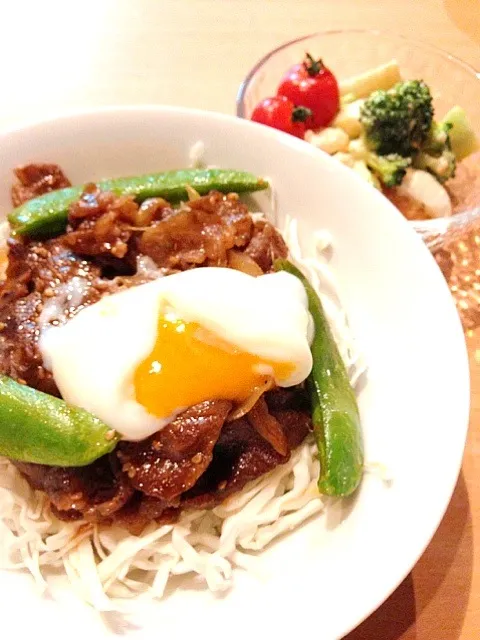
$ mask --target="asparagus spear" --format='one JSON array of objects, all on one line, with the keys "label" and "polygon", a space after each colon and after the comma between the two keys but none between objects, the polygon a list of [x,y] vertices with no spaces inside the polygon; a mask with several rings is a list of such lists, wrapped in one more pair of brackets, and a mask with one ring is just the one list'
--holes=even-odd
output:
[{"label": "asparagus spear", "polygon": [[118,434],[85,410],[67,405],[64,401],[16,382],[6,376],[0,376],[0,455],[27,462],[59,466],[85,466],[103,455],[113,450],[119,438]]},{"label": "asparagus spear", "polygon": [[331,496],[348,496],[356,490],[362,478],[364,457],[359,412],[354,392],[350,384],[346,370],[324,313],[320,299],[304,275],[289,261],[280,259],[275,262],[274,267],[277,271],[284,270],[300,279],[307,293],[309,308],[315,327],[315,333],[311,347],[313,359],[313,366],[307,382],[312,408],[312,417],[314,432],[320,460],[320,475],[318,483],[319,492]]}]

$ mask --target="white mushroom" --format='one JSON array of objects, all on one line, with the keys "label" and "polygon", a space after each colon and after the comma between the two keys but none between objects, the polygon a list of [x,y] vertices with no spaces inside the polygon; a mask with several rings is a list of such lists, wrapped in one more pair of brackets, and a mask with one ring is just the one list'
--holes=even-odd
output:
[{"label": "white mushroom", "polygon": [[409,169],[401,184],[396,191],[401,195],[408,196],[424,205],[429,215],[436,218],[447,217],[452,216],[452,205],[448,193],[445,189],[430,173],[421,170]]}]

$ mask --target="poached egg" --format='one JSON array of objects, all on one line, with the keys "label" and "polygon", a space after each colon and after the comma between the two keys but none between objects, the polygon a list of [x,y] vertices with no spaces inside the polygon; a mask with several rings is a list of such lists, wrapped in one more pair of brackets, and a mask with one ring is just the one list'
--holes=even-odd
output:
[{"label": "poached egg", "polygon": [[42,329],[39,344],[46,368],[50,369],[65,402],[87,409],[120,433],[124,439],[134,441],[145,439],[166,425],[186,408],[205,400],[224,399],[240,404],[271,378],[280,386],[286,387],[298,384],[309,375],[312,365],[310,342],[312,329],[305,291],[299,280],[285,271],[256,277],[228,268],[204,267],[170,275],[105,297],[96,303],[81,310],[70,320],[57,326],[48,324]]}]

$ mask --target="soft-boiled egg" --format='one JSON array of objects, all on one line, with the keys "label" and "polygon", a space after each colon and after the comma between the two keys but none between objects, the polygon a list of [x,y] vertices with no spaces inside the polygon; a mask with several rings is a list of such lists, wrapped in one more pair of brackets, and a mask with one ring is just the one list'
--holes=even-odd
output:
[{"label": "soft-boiled egg", "polygon": [[108,296],[78,312],[72,319],[59,326],[48,325],[42,330],[39,342],[45,365],[50,370],[63,397],[67,402],[90,411],[129,440],[144,439],[163,427],[182,411],[199,402],[214,399],[227,399],[237,403],[244,401],[271,376],[279,386],[292,386],[305,380],[311,369],[312,361],[309,343],[311,324],[305,291],[298,279],[284,271],[255,277],[227,268],[206,267],[178,273]]}]

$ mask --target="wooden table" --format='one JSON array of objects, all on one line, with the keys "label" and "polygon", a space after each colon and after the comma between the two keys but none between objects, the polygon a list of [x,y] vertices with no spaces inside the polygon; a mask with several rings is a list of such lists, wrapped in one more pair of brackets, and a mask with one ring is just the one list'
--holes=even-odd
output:
[{"label": "wooden table", "polygon": [[[149,103],[178,104],[233,113],[238,84],[258,58],[280,42],[317,30],[345,27],[358,27],[388,29],[428,41],[448,50],[480,69],[480,0],[244,0],[84,0],[75,4],[61,0],[19,0],[2,7],[2,35],[0,42],[2,100],[0,106],[0,127],[8,126],[63,111],[106,104]],[[480,638],[480,374],[480,334],[468,337],[473,389],[471,427],[463,468],[450,506],[436,536],[414,570],[392,596],[373,616],[347,637],[351,640],[474,640]]]}]

